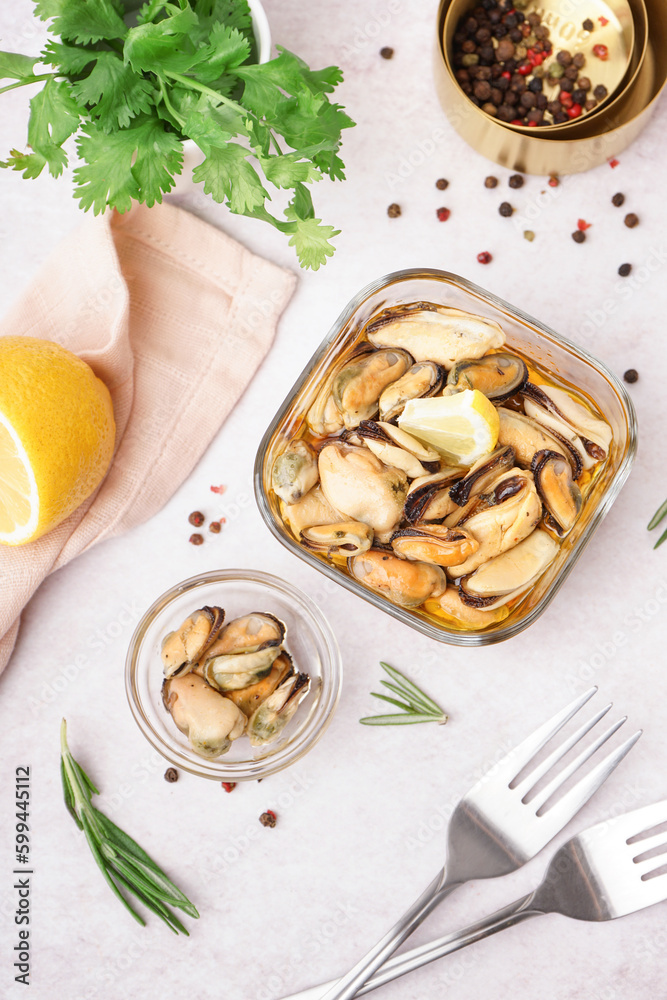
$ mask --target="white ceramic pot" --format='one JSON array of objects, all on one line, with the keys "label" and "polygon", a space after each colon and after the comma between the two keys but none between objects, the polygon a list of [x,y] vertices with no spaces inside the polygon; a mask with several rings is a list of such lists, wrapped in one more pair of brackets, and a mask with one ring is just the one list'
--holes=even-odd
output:
[{"label": "white ceramic pot", "polygon": [[[258,63],[265,63],[270,60],[272,42],[269,24],[264,8],[260,0],[248,0],[248,4],[251,13],[253,30],[258,50]],[[175,179],[175,185],[170,193],[178,194],[193,190],[196,186],[192,179],[192,170],[203,161],[204,155],[194,141],[186,140],[183,144],[183,167],[181,172]]]}]

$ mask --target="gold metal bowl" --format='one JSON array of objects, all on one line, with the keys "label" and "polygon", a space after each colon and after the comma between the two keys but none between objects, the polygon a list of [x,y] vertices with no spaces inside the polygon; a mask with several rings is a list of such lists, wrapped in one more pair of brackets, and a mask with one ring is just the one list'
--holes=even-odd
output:
[{"label": "gold metal bowl", "polygon": [[615,99],[599,112],[594,112],[568,128],[567,138],[559,138],[555,126],[535,130],[507,126],[482,112],[463,93],[445,64],[442,39],[445,19],[453,0],[440,0],[435,50],[434,71],[437,92],[443,108],[451,124],[474,149],[502,166],[525,173],[546,175],[553,174],[564,175],[581,172],[602,164],[628,147],[647,124],[667,80],[667,4],[662,0],[645,0],[647,29],[645,56],[634,78]]}]

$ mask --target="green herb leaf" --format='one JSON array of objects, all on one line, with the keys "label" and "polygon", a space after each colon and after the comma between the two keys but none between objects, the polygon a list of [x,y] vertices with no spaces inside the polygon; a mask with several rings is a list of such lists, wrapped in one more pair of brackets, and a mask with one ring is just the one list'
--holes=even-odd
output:
[{"label": "green herb leaf", "polygon": [[132,172],[132,166],[137,147],[138,138],[133,128],[108,134],[92,123],[83,126],[82,133],[76,141],[80,158],[86,162],[74,170],[75,189],[74,193],[85,212],[92,208],[95,215],[103,213],[108,205],[112,205],[121,213],[129,210],[133,199],[139,198],[139,186]]},{"label": "green herb leaf", "polygon": [[403,714],[399,715],[384,715],[361,718],[360,723],[367,725],[399,725],[434,721],[440,724],[444,724],[448,718],[437,703],[430,698],[402,673],[385,662],[381,662],[382,668],[392,677],[392,681],[380,680],[383,685],[404,700],[400,701],[382,694],[372,692],[372,696],[389,703],[401,709]]},{"label": "green herb leaf", "polygon": [[130,64],[135,71],[153,72],[163,75],[168,72],[185,73],[206,56],[204,51],[193,47],[189,39],[189,34],[198,22],[197,16],[191,8],[187,7],[171,14],[163,20],[156,22],[147,22],[130,29],[124,47],[125,62]]},{"label": "green herb leaf", "polygon": [[59,176],[67,162],[66,152],[61,148],[64,141],[78,129],[80,122],[80,110],[71,95],[70,83],[49,78],[41,91],[30,100],[31,111],[28,129],[28,142],[34,152],[41,155],[48,165],[50,173],[55,177]]},{"label": "green herb leaf", "polygon": [[128,65],[124,65],[122,59],[115,53],[103,51],[95,55],[95,63],[89,75],[73,84],[71,90],[73,96],[82,108],[89,108],[91,116],[97,119],[105,132],[127,127],[132,119],[141,113],[150,111],[153,103],[153,96],[154,87],[148,79],[138,74]]},{"label": "green herb leaf", "polygon": [[98,54],[94,51],[83,47],[49,40],[46,44],[40,58],[42,62],[59,68],[60,72],[66,75],[79,75],[91,63],[95,60]]},{"label": "green herb leaf", "polygon": [[203,182],[205,192],[220,202],[227,201],[232,211],[241,214],[252,213],[255,209],[263,206],[268,194],[263,187],[257,173],[247,160],[248,150],[235,143],[230,142],[223,146],[217,146],[210,149],[204,161],[193,170],[193,179],[197,182]]},{"label": "green herb leaf", "polygon": [[9,157],[4,161],[0,161],[0,167],[12,169],[16,171],[23,171],[22,175],[24,179],[34,179],[40,175],[46,163],[46,159],[40,154],[36,153],[28,154],[22,153],[17,150],[11,150]]},{"label": "green herb leaf", "polygon": [[0,51],[0,79],[7,79],[26,80],[34,75],[34,65],[41,59],[29,57],[18,53]]},{"label": "green herb leaf", "polygon": [[66,724],[64,719],[61,725],[61,773],[65,803],[74,820],[83,831],[95,861],[112,891],[132,916],[143,926],[145,922],[124,896],[121,887],[131,893],[167,924],[176,933],[188,933],[185,927],[167,907],[168,903],[181,909],[194,918],[200,916],[193,904],[138,844],[91,803],[91,794],[99,794],[90,778],[72,756],[68,746]]},{"label": "green herb leaf", "polygon": [[320,170],[307,160],[302,160],[297,152],[278,156],[260,156],[259,161],[266,178],[278,188],[292,188],[297,185],[321,180],[322,174]]},{"label": "green herb leaf", "polygon": [[651,519],[648,525],[648,530],[653,530],[667,515],[667,499],[658,509]]},{"label": "green herb leaf", "polygon": [[106,40],[123,39],[127,33],[127,27],[110,0],[38,0],[36,13],[44,20],[50,17],[56,18],[50,30],[64,39],[72,40],[85,44]]},{"label": "green herb leaf", "polygon": [[335,230],[332,226],[322,224],[321,220],[316,218],[302,219],[298,218],[293,210],[289,206],[285,213],[288,219],[293,219],[295,223],[294,232],[289,241],[289,245],[294,247],[301,266],[317,270],[322,264],[326,263],[326,259],[334,254],[335,248],[329,241],[339,234],[340,230]]}]

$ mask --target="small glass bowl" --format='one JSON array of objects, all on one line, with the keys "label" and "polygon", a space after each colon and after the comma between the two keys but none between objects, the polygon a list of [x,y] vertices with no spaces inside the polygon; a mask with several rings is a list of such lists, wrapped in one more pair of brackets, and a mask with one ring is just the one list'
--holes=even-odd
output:
[{"label": "small glass bowl", "polygon": [[[541,615],[565,581],[629,475],[636,451],[637,423],[633,405],[622,383],[602,362],[527,314],[458,275],[433,269],[410,269],[392,273],[368,285],[348,304],[298,378],[263,437],[255,462],[255,495],[262,516],[273,535],[295,554],[358,596],[435,640],[461,646],[487,645],[508,639],[522,631]],[[600,411],[612,428],[613,438],[607,460],[587,496],[579,518],[569,535],[562,541],[554,562],[516,605],[506,619],[477,632],[451,626],[422,609],[408,610],[365,587],[344,569],[299,545],[282,520],[279,502],[271,487],[271,471],[276,457],[283,452],[288,441],[299,434],[328,370],[352,351],[369,319],[385,309],[421,301],[451,306],[497,321],[506,334],[506,350],[515,350],[559,382],[568,385]]]},{"label": "small glass bowl", "polygon": [[[132,714],[147,740],[170,763],[193,774],[216,780],[242,781],[266,777],[296,762],[319,740],[331,720],[339,698],[342,680],[341,657],[334,634],[322,613],[305,594],[277,577],[255,570],[231,569],[211,572],[187,579],[160,596],[146,612],[134,632],[127,655],[125,677],[127,696]],[[286,624],[285,648],[292,655],[296,670],[309,674],[311,681],[309,692],[284,730],[273,742],[261,747],[253,747],[245,736],[234,741],[226,754],[211,760],[196,754],[163,705],[161,693],[163,677],[160,649],[164,636],[177,628],[190,613],[206,605],[223,607],[226,621],[256,611],[265,611],[274,615]]]}]

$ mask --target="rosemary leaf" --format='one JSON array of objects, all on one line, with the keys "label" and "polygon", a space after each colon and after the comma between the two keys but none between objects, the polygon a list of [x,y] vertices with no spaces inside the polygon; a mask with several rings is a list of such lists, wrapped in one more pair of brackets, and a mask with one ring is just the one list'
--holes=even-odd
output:
[{"label": "rosemary leaf", "polygon": [[61,773],[65,805],[84,835],[95,861],[112,891],[132,916],[144,927],[146,923],[125,898],[121,888],[132,894],[152,912],[165,922],[174,933],[188,933],[182,922],[167,908],[167,903],[179,908],[195,919],[200,916],[193,904],[138,844],[91,803],[91,795],[100,793],[83,769],[73,758],[67,744],[66,722],[63,718],[61,726]]},{"label": "rosemary leaf", "polygon": [[403,700],[401,701],[383,694],[371,692],[372,696],[397,707],[401,710],[401,714],[390,714],[366,717],[359,720],[363,725],[401,725],[428,722],[446,723],[448,718],[441,708],[412,682],[397,670],[381,660],[381,665],[393,681],[380,680],[383,685]]},{"label": "rosemary leaf", "polygon": [[[647,530],[653,530],[667,514],[667,499],[658,509],[649,522]],[[657,544],[660,544],[660,539]]]},{"label": "rosemary leaf", "polygon": [[655,549],[662,545],[665,540],[667,540],[667,530],[665,530],[656,543],[655,542],[654,549]]},{"label": "rosemary leaf", "polygon": [[365,717],[359,720],[361,724],[368,725],[402,725],[438,721],[432,714],[426,714],[407,713],[403,714],[393,714]]}]

